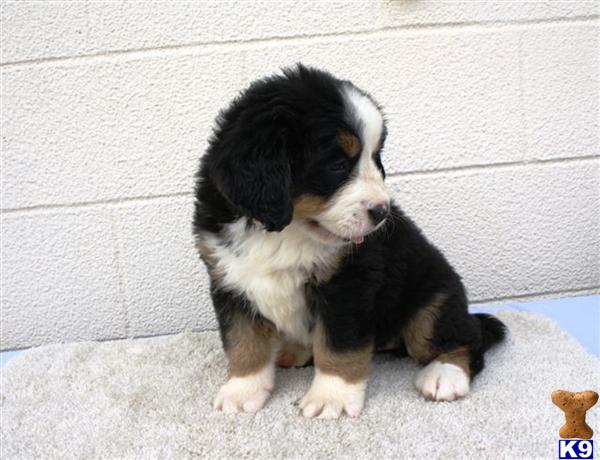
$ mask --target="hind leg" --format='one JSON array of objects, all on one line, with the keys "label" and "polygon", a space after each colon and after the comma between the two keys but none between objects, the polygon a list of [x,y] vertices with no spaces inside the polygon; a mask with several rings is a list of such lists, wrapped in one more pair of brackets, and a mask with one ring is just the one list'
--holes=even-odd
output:
[{"label": "hind leg", "polygon": [[469,353],[460,349],[457,349],[451,352],[440,354],[419,371],[415,380],[415,387],[425,398],[437,401],[452,401],[467,395],[470,387],[470,372],[466,356]]},{"label": "hind leg", "polygon": [[420,393],[428,399],[439,401],[452,401],[468,394],[472,377],[483,368],[483,353],[481,349],[481,329],[476,319],[467,312],[466,305],[462,305],[460,299],[452,298],[445,295],[437,295],[427,306],[419,310],[403,330],[403,337],[408,353],[418,362],[425,365],[418,373],[415,380],[415,386]]}]

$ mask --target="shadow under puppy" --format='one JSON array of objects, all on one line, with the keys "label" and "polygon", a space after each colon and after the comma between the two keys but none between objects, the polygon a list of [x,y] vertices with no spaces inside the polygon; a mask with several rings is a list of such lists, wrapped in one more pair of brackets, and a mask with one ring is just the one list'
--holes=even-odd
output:
[{"label": "shadow under puppy", "polygon": [[197,175],[193,229],[198,249],[210,275],[212,297],[229,366],[229,377],[214,399],[214,408],[228,412],[256,412],[264,405],[274,385],[276,363],[285,366],[303,365],[314,357],[315,373],[313,383],[298,405],[305,417],[337,418],[344,412],[356,417],[363,408],[371,358],[375,350],[403,349],[423,366],[415,380],[416,389],[429,399],[450,401],[468,394],[471,379],[484,368],[484,351],[504,337],[504,325],[493,316],[468,314],[466,293],[459,276],[441,254],[391,200],[384,182],[385,174],[381,156],[386,134],[384,115],[372,97],[352,84],[316,69],[298,65],[280,74],[256,81],[222,111]]}]

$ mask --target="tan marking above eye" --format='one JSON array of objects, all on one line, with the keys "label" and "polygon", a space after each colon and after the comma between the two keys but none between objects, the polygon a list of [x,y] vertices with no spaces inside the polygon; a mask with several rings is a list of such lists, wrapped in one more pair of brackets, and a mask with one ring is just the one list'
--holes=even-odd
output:
[{"label": "tan marking above eye", "polygon": [[353,134],[345,130],[341,131],[338,137],[338,141],[344,152],[351,158],[355,157],[360,153],[361,147],[361,143],[359,139]]}]

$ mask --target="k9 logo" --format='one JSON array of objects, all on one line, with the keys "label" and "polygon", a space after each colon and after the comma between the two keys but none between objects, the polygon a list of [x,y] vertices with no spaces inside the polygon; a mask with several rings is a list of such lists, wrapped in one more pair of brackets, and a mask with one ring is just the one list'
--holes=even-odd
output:
[{"label": "k9 logo", "polygon": [[559,439],[559,459],[593,459],[593,440],[567,439]]}]

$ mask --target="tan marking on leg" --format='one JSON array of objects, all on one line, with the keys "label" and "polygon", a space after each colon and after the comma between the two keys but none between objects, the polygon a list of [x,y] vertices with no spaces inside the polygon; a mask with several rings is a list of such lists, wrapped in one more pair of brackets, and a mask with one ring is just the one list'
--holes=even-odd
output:
[{"label": "tan marking on leg", "polygon": [[272,362],[273,355],[276,349],[277,334],[273,326],[260,322],[255,322],[241,315],[237,315],[232,321],[230,328],[226,333],[227,339],[226,353],[229,361],[229,377],[241,377],[253,374],[264,368],[270,362]]},{"label": "tan marking on leg", "polygon": [[345,130],[341,131],[338,137],[338,142],[344,152],[348,157],[353,158],[359,154],[361,150],[361,143],[357,136]]},{"label": "tan marking on leg", "polygon": [[284,342],[277,361],[277,365],[284,368],[297,367],[305,365],[312,357],[312,353],[310,349],[300,344],[292,342]]},{"label": "tan marking on leg", "polygon": [[403,329],[402,334],[408,352],[418,363],[425,364],[432,360],[437,355],[436,350],[432,347],[431,342],[434,332],[434,328],[440,309],[443,305],[446,299],[446,294],[436,294],[428,306],[421,308]]},{"label": "tan marking on leg", "polygon": [[365,381],[368,376],[373,350],[372,343],[360,349],[347,352],[333,352],[327,344],[327,340],[322,322],[317,321],[314,333],[313,343],[314,361],[318,369],[324,373],[339,376],[349,383],[353,383]]},{"label": "tan marking on leg", "polygon": [[453,364],[459,367],[471,378],[470,359],[470,353],[468,347],[462,346],[451,351],[442,353],[438,355],[435,359],[443,363],[448,363]]}]

